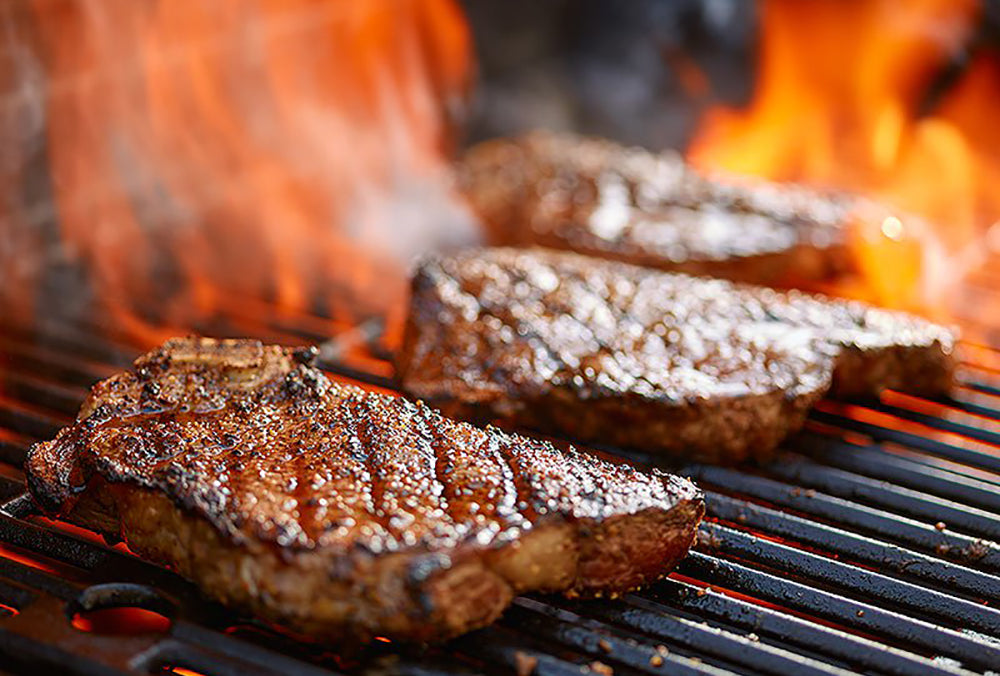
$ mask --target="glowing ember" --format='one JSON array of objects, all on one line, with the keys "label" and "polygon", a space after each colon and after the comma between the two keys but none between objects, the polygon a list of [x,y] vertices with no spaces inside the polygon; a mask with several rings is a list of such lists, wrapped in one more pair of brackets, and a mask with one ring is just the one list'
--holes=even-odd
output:
[{"label": "glowing ember", "polygon": [[923,0],[901,3],[890,0],[866,0],[862,2],[766,0],[761,5],[762,34],[757,89],[747,110],[712,109],[691,146],[690,159],[704,170],[742,173],[868,194],[924,219],[895,216],[868,219],[861,213],[854,243],[864,278],[860,287],[844,286],[841,293],[865,296],[886,304],[934,311],[946,303],[965,273],[984,262],[988,254],[986,234],[1000,216],[1000,133],[992,123],[1000,110],[995,88],[1000,79],[1000,62],[994,54],[979,54],[937,101],[932,99],[934,81],[969,41],[978,21],[978,3],[973,0]]},{"label": "glowing ember", "polygon": [[81,631],[110,635],[136,635],[150,633],[163,633],[169,630],[171,625],[171,620],[160,613],[136,607],[111,607],[75,613],[71,619],[72,626]]},{"label": "glowing ember", "polygon": [[[11,125],[26,134],[37,125],[50,178],[51,198],[4,210],[11,229],[9,257],[0,245],[0,264],[23,264],[16,279],[33,283],[50,260],[28,261],[22,253],[45,250],[32,240],[57,227],[64,264],[78,267],[95,298],[126,328],[155,341],[154,326],[190,327],[197,318],[232,314],[238,298],[263,299],[290,310],[319,310],[342,316],[349,308],[378,317],[401,305],[408,261],[418,250],[472,234],[470,222],[447,186],[445,158],[451,119],[466,88],[470,65],[468,28],[452,0],[354,1],[333,0],[173,2],[79,3],[34,0],[31,11],[6,12],[19,42],[8,47],[18,68],[0,79],[0,86],[39,119]],[[24,180],[0,182],[0,207],[23,198]],[[0,294],[8,307],[31,299],[24,284],[17,293]]]}]

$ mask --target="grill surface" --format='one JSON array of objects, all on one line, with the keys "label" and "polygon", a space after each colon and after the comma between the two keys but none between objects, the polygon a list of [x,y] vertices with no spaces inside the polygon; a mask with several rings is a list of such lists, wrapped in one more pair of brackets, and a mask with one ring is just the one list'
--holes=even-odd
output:
[{"label": "grill surface", "polygon": [[[1000,667],[1000,355],[983,345],[965,344],[966,366],[953,398],[933,402],[889,392],[878,401],[823,403],[780,460],[764,467],[721,468],[694,464],[681,469],[706,489],[708,513],[697,548],[668,580],[619,600],[576,602],[550,597],[521,597],[497,624],[440,647],[402,648],[378,642],[356,655],[341,655],[291,639],[203,599],[189,583],[83,531],[33,515],[19,466],[30,443],[51,436],[74,416],[89,385],[130,363],[144,347],[87,326],[54,325],[29,330],[0,325],[0,584],[0,666],[9,671],[38,673],[39,665],[66,673],[316,674],[387,671],[413,674],[503,672],[534,662],[536,674],[607,672],[597,661],[619,673],[928,674],[984,673]],[[392,390],[391,369],[374,323],[349,328],[318,317],[272,312],[265,307],[206,333],[254,336],[288,344],[324,341],[320,362],[336,377]],[[71,622],[74,613],[109,606],[140,607],[169,616],[173,623],[167,632],[117,636],[79,630]],[[606,448],[641,465],[651,458]]]}]

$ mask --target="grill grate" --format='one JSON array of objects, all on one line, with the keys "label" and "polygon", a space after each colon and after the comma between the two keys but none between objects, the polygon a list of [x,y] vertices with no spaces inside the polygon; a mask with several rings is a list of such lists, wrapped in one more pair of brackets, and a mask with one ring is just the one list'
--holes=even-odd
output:
[{"label": "grill grate", "polygon": [[[889,392],[878,401],[823,402],[780,461],[766,466],[733,468],[693,465],[681,468],[706,490],[708,513],[695,550],[666,581],[613,601],[572,601],[550,597],[521,597],[497,624],[439,647],[398,647],[377,642],[359,654],[341,655],[288,638],[204,599],[185,581],[81,530],[34,516],[19,466],[30,443],[50,436],[73,418],[89,385],[128,364],[142,347],[91,328],[66,325],[33,330],[0,326],[0,659],[10,672],[37,672],[39,665],[69,673],[321,674],[386,671],[411,674],[508,672],[530,662],[538,674],[578,674],[610,667],[617,673],[692,674],[840,674],[844,673],[961,674],[1000,669],[1000,387],[1000,373],[990,368],[1000,354],[980,345],[969,350],[979,363],[966,365],[963,383],[951,398],[934,402]],[[265,309],[241,320],[240,333],[286,343],[312,342],[329,331],[338,337],[322,345],[320,362],[333,376],[392,390],[391,367],[378,343],[377,324],[334,328],[322,318],[279,314]],[[70,624],[73,612],[112,603],[162,612],[173,619],[169,632],[123,636],[80,631]],[[649,457],[603,448],[640,464],[653,464]]]}]

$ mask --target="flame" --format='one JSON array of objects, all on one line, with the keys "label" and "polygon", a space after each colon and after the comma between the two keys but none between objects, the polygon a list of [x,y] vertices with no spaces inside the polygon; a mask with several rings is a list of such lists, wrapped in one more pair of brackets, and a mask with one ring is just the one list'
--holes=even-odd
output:
[{"label": "flame", "polygon": [[[34,35],[34,43],[11,45],[18,70],[0,85],[38,118],[20,124],[22,135],[37,127],[52,198],[35,205],[10,205],[32,167],[23,156],[17,167],[22,179],[7,182],[0,201],[15,237],[2,262],[21,262],[39,278],[47,261],[32,261],[46,227],[57,228],[62,262],[78,267],[97,301],[122,327],[151,341],[203,318],[230,313],[240,298],[264,299],[284,309],[383,316],[400,308],[409,257],[446,239],[472,237],[472,223],[448,190],[446,161],[452,118],[460,108],[470,75],[470,40],[464,19],[453,0],[287,0],[187,2],[64,3],[58,0],[34,0],[29,11],[2,11],[17,36]],[[29,294],[19,293],[6,300],[23,303]]]},{"label": "flame", "polygon": [[[690,161],[705,171],[758,175],[772,180],[802,182],[823,188],[864,194],[899,209],[899,213],[858,212],[850,241],[863,279],[834,290],[892,306],[936,312],[951,302],[965,275],[987,261],[989,228],[1000,216],[1000,131],[992,126],[1000,107],[996,92],[1000,77],[1000,61],[996,54],[978,53],[938,99],[935,84],[949,84],[943,76],[973,40],[981,9],[975,0],[917,0],[901,3],[890,0],[836,1],[764,0],[759,7],[762,29],[757,86],[747,109],[710,108],[689,149]],[[1000,226],[996,226],[994,240],[1000,240]]]}]

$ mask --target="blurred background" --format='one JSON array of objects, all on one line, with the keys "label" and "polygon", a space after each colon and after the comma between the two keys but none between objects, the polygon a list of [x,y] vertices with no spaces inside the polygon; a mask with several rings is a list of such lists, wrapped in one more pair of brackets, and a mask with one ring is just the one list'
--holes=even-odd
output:
[{"label": "blurred background", "polygon": [[540,127],[592,134],[654,149],[685,149],[703,113],[713,104],[746,105],[753,90],[758,29],[758,6],[751,0],[642,0],[620,4],[600,0],[509,3],[488,0],[463,3],[472,31],[479,79],[472,98],[465,142],[515,134]]},{"label": "blurred background", "polygon": [[681,0],[504,2],[500,0],[290,0],[217,0],[207,4],[156,0],[8,0],[0,10],[0,322],[39,330],[83,323],[148,344],[176,331],[244,332],[248,319],[285,315],[315,319],[318,335],[378,317],[390,338],[402,317],[409,264],[428,249],[480,241],[479,226],[451,184],[450,163],[464,147],[484,139],[543,128],[599,135],[653,150],[678,150],[700,170],[734,172],[870,195],[926,219],[931,228],[916,228],[864,252],[880,263],[904,260],[902,276],[928,289],[961,289],[962,306],[947,310],[958,319],[994,312],[992,258],[1000,246],[1000,10],[997,3],[968,0],[816,0]]}]

